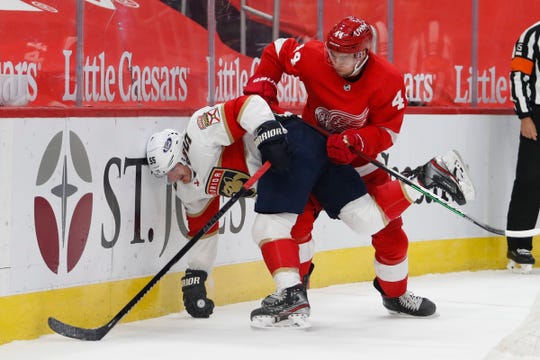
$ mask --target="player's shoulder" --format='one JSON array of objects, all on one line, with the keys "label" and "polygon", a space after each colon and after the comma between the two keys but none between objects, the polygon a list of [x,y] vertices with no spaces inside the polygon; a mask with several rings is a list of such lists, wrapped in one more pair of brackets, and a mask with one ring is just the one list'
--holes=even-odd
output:
[{"label": "player's shoulder", "polygon": [[395,81],[403,84],[403,73],[393,64],[384,58],[374,53],[370,53],[370,58],[368,61],[366,71],[372,75],[380,79],[385,79],[385,81]]},{"label": "player's shoulder", "polygon": [[300,50],[303,53],[315,56],[316,55],[323,55],[324,53],[324,44],[322,41],[316,40],[310,40],[302,44],[298,44],[301,46]]},{"label": "player's shoulder", "polygon": [[274,41],[274,45],[279,52],[279,48],[286,48],[290,52],[311,53],[309,54],[317,53],[321,53],[324,49],[324,43],[318,40],[309,40],[305,42],[300,42],[294,38],[287,38],[285,39],[279,39]]},{"label": "player's shoulder", "polygon": [[403,76],[402,74],[397,67],[386,59],[374,53],[370,53],[370,58],[367,64],[377,70],[382,70],[390,76],[396,76],[400,77]]},{"label": "player's shoulder", "polygon": [[193,112],[190,118],[190,120],[188,124],[188,128],[189,130],[191,124],[196,125],[198,119],[205,114],[213,110],[216,106],[206,106],[202,107]]},{"label": "player's shoulder", "polygon": [[307,49],[319,51],[324,50],[324,42],[323,42],[319,40],[313,39],[306,42],[305,41],[305,45]]},{"label": "player's shoulder", "polygon": [[310,73],[312,68],[319,68],[321,63],[324,63],[324,43],[320,41],[316,40],[311,40],[304,43],[297,43],[297,46],[292,50],[291,55],[291,64],[301,71],[305,70],[307,69]]}]

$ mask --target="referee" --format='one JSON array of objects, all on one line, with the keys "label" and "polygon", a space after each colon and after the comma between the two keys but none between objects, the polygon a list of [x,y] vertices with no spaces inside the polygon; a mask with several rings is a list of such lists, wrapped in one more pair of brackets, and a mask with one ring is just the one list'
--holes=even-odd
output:
[{"label": "referee", "polygon": [[[515,45],[513,51],[510,76],[511,96],[516,114],[521,122],[520,137],[515,177],[507,217],[507,230],[527,230],[535,227],[540,209],[540,143],[538,139],[538,129],[540,129],[540,81],[538,77],[540,73],[540,22],[537,22],[523,31]],[[507,243],[508,249],[507,256],[509,260],[508,269],[520,268],[524,272],[529,272],[536,261],[531,253],[532,247],[532,237],[526,238],[519,238],[507,237]]]}]

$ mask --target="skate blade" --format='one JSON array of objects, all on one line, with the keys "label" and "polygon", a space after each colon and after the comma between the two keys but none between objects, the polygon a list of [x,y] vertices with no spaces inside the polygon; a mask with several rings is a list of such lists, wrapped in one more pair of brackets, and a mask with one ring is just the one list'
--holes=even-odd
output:
[{"label": "skate blade", "polygon": [[311,323],[309,321],[309,316],[305,314],[291,314],[287,319],[280,321],[276,321],[276,318],[271,316],[255,316],[251,321],[251,327],[258,329],[306,329],[311,327]]},{"label": "skate blade", "polygon": [[507,265],[507,269],[513,272],[513,273],[530,274],[532,270],[533,265],[531,264],[521,264],[517,263],[513,260],[509,260],[508,264]]},{"label": "skate blade", "polygon": [[424,316],[417,316],[405,313],[389,310],[388,309],[388,313],[393,317],[405,318],[414,319],[430,319],[439,317],[440,315],[437,311],[434,313],[430,315]]}]

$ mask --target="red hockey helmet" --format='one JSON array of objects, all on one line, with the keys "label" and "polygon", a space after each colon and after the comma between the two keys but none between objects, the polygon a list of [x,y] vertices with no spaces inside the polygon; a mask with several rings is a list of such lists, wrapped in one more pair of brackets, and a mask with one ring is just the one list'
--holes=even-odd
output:
[{"label": "red hockey helmet", "polygon": [[340,21],[332,28],[328,34],[326,42],[326,47],[331,50],[342,53],[358,53],[365,49],[369,49],[371,46],[373,38],[373,33],[370,25],[365,21],[353,16],[349,16]]}]

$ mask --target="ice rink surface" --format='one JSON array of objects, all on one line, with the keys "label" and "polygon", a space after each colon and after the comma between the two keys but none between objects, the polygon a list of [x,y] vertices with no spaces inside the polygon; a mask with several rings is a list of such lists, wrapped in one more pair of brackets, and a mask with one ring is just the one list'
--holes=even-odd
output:
[{"label": "ice rink surface", "polygon": [[[260,302],[256,301],[216,307],[210,319],[193,319],[185,311],[159,318],[129,323],[119,323],[99,342],[87,342],[66,338],[56,334],[46,335],[32,341],[16,341],[0,346],[0,359],[51,359],[104,360],[115,359],[146,360],[160,359],[195,360],[214,359],[286,360],[299,359],[313,360],[382,359],[453,359],[483,359],[507,335],[513,332],[527,318],[540,289],[540,268],[527,275],[512,273],[506,270],[434,274],[410,278],[409,287],[414,293],[431,298],[438,305],[438,316],[426,319],[406,318],[389,315],[382,305],[380,296],[369,281],[309,290],[309,297],[312,309],[311,328],[302,330],[294,329],[259,330],[250,327],[249,314]],[[110,319],[103,319],[103,325]]]}]

